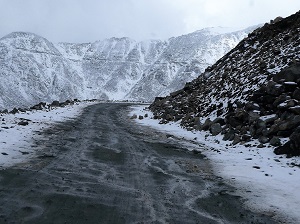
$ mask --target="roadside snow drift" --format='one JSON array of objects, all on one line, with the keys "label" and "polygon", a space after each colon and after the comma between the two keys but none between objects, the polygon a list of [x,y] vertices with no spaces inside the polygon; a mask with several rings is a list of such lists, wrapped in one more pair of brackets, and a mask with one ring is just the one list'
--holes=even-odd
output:
[{"label": "roadside snow drift", "polygon": [[200,131],[188,131],[180,127],[179,122],[171,122],[167,124],[159,124],[159,120],[152,119],[153,115],[151,111],[144,109],[145,105],[141,106],[133,106],[129,116],[137,115],[136,122],[162,131],[191,142],[196,145],[203,145],[207,146],[205,151],[200,151],[211,160],[216,175],[223,177],[226,182],[238,188],[237,193],[246,199],[245,205],[255,210],[269,214],[275,218],[288,223],[300,223],[300,215],[299,211],[300,197],[300,157],[286,158],[283,156],[274,155],[272,147],[267,144],[264,148],[253,147],[259,142],[254,141],[250,142],[246,145],[233,145],[228,141],[223,141],[221,134],[212,137],[208,132]]},{"label": "roadside snow drift", "polygon": [[1,114],[0,117],[1,121],[0,132],[0,168],[11,166],[18,163],[24,162],[35,155],[35,149],[32,143],[33,143],[33,139],[38,137],[38,131],[45,129],[51,125],[53,125],[57,122],[61,122],[75,117],[79,115],[84,107],[93,103],[89,102],[82,102],[80,103],[75,103],[75,105],[69,105],[61,108],[57,108],[44,110],[36,110],[28,112],[13,114]]}]

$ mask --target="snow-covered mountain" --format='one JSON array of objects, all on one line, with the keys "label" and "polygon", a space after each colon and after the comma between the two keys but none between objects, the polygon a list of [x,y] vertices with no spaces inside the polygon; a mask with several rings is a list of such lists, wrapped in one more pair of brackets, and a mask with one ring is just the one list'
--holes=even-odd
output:
[{"label": "snow-covered mountain", "polygon": [[50,101],[54,99],[59,99],[64,100],[72,97],[84,95],[85,91],[82,84],[84,80],[82,76],[57,49],[54,45],[44,38],[30,33],[16,32],[18,33],[12,33],[0,39],[0,76],[1,80],[0,85],[0,107],[24,106],[41,101]]},{"label": "snow-covered mountain", "polygon": [[149,67],[143,71],[143,76],[139,82],[135,85],[126,97],[130,99],[137,99],[147,101],[152,101],[155,96],[164,96],[174,91],[182,88],[186,82],[189,82],[201,74],[208,66],[213,64],[241,41],[249,32],[253,31],[255,27],[251,27],[244,30],[232,32],[228,29],[219,27],[220,28],[208,28],[185,35],[169,39],[168,44],[158,59]]},{"label": "snow-covered mountain", "polygon": [[41,101],[64,100],[71,98],[85,99],[90,98],[124,100],[143,100],[148,101],[153,100],[155,96],[164,95],[183,87],[186,82],[190,81],[230,50],[254,28],[233,32],[224,28],[207,28],[196,32],[178,37],[171,38],[167,41],[153,40],[139,42],[126,38],[112,38],[92,43],[81,44],[63,43],[54,44],[42,37],[31,33],[19,32],[12,33],[0,39],[0,75],[1,79],[0,88],[0,109],[32,105]]}]

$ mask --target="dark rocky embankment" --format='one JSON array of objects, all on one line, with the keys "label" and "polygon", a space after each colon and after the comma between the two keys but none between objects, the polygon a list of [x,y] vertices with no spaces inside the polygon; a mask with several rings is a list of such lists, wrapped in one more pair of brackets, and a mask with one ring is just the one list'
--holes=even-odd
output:
[{"label": "dark rocky embankment", "polygon": [[300,46],[300,12],[284,19],[278,18],[251,33],[235,48],[193,81],[186,84],[184,88],[163,98],[157,98],[150,107],[154,114],[154,119],[160,119],[161,123],[180,120],[182,126],[189,130],[200,130],[209,131],[213,135],[224,134],[223,140],[229,140],[234,144],[245,144],[252,139],[258,139],[260,143],[256,147],[262,147],[267,143],[274,147],[275,154],[286,154],[290,156],[300,155]]}]

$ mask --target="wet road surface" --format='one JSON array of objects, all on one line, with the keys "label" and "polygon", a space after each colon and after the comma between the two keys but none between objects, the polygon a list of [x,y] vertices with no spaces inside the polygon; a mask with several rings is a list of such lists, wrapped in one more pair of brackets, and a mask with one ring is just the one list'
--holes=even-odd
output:
[{"label": "wet road surface", "polygon": [[188,150],[190,146],[146,127],[140,127],[127,117],[128,105],[124,104],[98,104],[87,107],[80,117],[57,125],[42,132],[33,144],[37,151],[37,157],[26,163],[0,171],[0,223],[70,223],[74,224],[89,223],[202,223],[274,223],[269,217],[243,209],[241,199],[234,195],[234,189],[224,184],[221,179],[212,175],[209,163],[201,154]]}]

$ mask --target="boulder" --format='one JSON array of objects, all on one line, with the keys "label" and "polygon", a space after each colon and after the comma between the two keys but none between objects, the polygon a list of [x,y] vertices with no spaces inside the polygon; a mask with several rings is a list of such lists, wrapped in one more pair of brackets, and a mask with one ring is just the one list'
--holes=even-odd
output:
[{"label": "boulder", "polygon": [[256,121],[260,118],[260,115],[257,113],[251,111],[247,114],[249,114],[249,119],[248,117],[249,121],[250,124]]},{"label": "boulder", "polygon": [[248,116],[248,114],[245,110],[241,109],[237,109],[235,112],[235,118],[243,122],[247,120]]},{"label": "boulder", "polygon": [[283,93],[285,94],[281,94],[279,97],[278,96],[275,100],[273,104],[275,108],[276,107],[282,103],[290,99],[290,98],[287,94]]},{"label": "boulder", "polygon": [[230,126],[235,128],[236,127],[241,125],[243,123],[234,117],[232,116],[227,116],[226,119],[226,121]]},{"label": "boulder", "polygon": [[300,63],[296,63],[289,66],[273,76],[273,80],[276,82],[284,81],[287,82],[297,82],[297,81],[300,77]]},{"label": "boulder", "polygon": [[222,129],[221,125],[218,123],[213,123],[210,127],[210,133],[214,136],[219,135],[217,134],[221,133]]},{"label": "boulder", "polygon": [[269,138],[264,136],[260,136],[258,140],[259,140],[260,143],[264,144],[269,142]]},{"label": "boulder", "polygon": [[276,99],[276,96],[269,95],[265,95],[261,97],[260,96],[260,100],[263,105],[272,104],[273,104]]},{"label": "boulder", "polygon": [[224,135],[223,140],[226,141],[230,141],[234,140],[235,136],[235,131],[233,129],[229,129]]},{"label": "boulder", "polygon": [[285,92],[285,90],[284,86],[275,82],[271,81],[269,81],[267,85],[267,94],[275,96],[280,96],[281,94]]},{"label": "boulder", "polygon": [[285,120],[281,120],[281,121],[276,123],[270,127],[269,132],[268,134],[271,135],[275,134],[280,131],[285,131],[283,132],[290,131],[290,132],[294,129],[300,125],[300,115],[297,115],[293,116],[289,116],[289,118]]},{"label": "boulder", "polygon": [[204,123],[201,127],[201,130],[205,131],[209,130],[210,127],[212,123],[212,122],[209,118],[207,119],[206,119]]},{"label": "boulder", "polygon": [[46,105],[47,104],[43,102],[39,102],[41,103],[35,105],[30,108],[30,109],[35,110],[42,110]]},{"label": "boulder", "polygon": [[296,106],[294,107],[290,107],[289,110],[290,111],[297,115],[300,115],[300,106]]},{"label": "boulder", "polygon": [[173,116],[169,114],[167,114],[165,118],[167,121],[172,121],[173,120]]},{"label": "boulder", "polygon": [[289,141],[285,143],[285,144],[274,149],[274,153],[277,155],[287,154],[289,156],[299,156],[300,154],[300,148],[295,147],[295,142]]},{"label": "boulder", "polygon": [[285,144],[274,149],[274,152],[276,155],[289,154],[293,151],[292,150],[290,146],[290,141],[286,142]]},{"label": "boulder", "polygon": [[285,88],[286,92],[292,92],[296,89],[298,84],[295,82],[284,82],[283,84]]},{"label": "boulder", "polygon": [[270,145],[275,146],[280,146],[281,144],[281,143],[280,139],[276,136],[272,137],[272,139],[270,141]]},{"label": "boulder", "polygon": [[292,97],[293,95],[293,98],[300,101],[300,88],[296,88],[294,91]]},{"label": "boulder", "polygon": [[246,103],[245,108],[246,112],[247,111],[259,110],[260,109],[259,105],[251,102],[247,102],[249,103]]},{"label": "boulder", "polygon": [[226,124],[225,120],[223,118],[219,118],[219,117],[215,119],[211,122],[216,123],[218,123],[222,126]]},{"label": "boulder", "polygon": [[260,119],[264,121],[267,125],[269,124],[273,124],[278,118],[278,117],[275,113],[273,116],[271,115],[264,117],[260,117]]},{"label": "boulder", "polygon": [[291,134],[290,139],[290,145],[291,149],[297,154],[300,154],[300,127],[299,127]]},{"label": "boulder", "polygon": [[300,115],[295,115],[297,116],[292,116],[290,119],[283,123],[284,124],[279,125],[279,130],[282,131],[293,129],[299,126],[300,124]]},{"label": "boulder", "polygon": [[236,135],[235,136],[233,140],[232,144],[235,145],[241,142],[241,140],[240,136]]},{"label": "boulder", "polygon": [[251,137],[251,135],[245,134],[243,134],[241,138],[242,140],[242,141],[246,142],[250,141]]},{"label": "boulder", "polygon": [[51,106],[55,107],[59,107],[60,106],[60,102],[58,101],[53,101],[51,104]]}]

